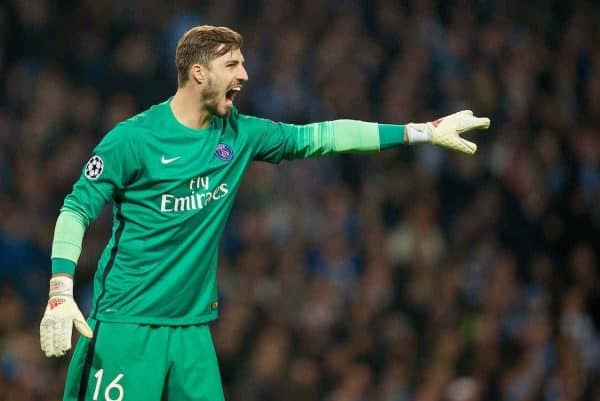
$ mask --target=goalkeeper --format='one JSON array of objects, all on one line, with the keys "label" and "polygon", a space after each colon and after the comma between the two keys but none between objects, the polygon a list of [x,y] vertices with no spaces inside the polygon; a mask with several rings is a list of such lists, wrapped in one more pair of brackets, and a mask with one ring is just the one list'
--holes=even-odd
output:
[{"label": "goalkeeper", "polygon": [[[218,245],[243,175],[250,162],[255,160],[278,163],[283,159],[300,159],[340,152],[371,152],[406,144],[431,143],[469,154],[476,152],[476,145],[460,137],[462,132],[490,126],[490,119],[474,117],[471,111],[462,111],[429,123],[398,125],[342,120],[299,125],[286,124],[240,114],[234,106],[235,97],[248,79],[241,50],[242,36],[226,27],[198,26],[185,33],[177,44],[175,60],[178,73],[178,89],[173,97],[115,126],[95,148],[72,191],[65,199],[56,223],[52,249],[52,274],[48,304],[40,326],[41,347],[47,356],[62,356],[70,349],[73,324],[82,335],[71,358],[64,394],[64,401],[103,400],[107,401],[224,400],[217,359],[208,326],[218,315],[216,276]],[[73,297],[73,279],[85,231],[106,203],[113,200],[114,223],[111,236],[100,258],[94,281],[91,311],[86,322]]]}]

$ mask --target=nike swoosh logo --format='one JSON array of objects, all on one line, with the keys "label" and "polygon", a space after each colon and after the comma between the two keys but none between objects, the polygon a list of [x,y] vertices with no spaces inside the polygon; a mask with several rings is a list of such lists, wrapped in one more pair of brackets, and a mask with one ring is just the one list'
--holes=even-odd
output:
[{"label": "nike swoosh logo", "polygon": [[181,156],[167,159],[164,155],[161,158],[161,163],[164,164],[168,164],[177,160],[181,158]]}]

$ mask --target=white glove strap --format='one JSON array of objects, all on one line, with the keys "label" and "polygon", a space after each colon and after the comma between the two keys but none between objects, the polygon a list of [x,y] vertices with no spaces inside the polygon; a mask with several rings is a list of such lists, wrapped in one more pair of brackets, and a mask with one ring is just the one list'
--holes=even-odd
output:
[{"label": "white glove strap", "polygon": [[430,127],[425,124],[407,124],[406,131],[409,144],[426,143],[430,143],[432,140],[432,131]]},{"label": "white glove strap", "polygon": [[65,276],[55,276],[50,281],[50,288],[49,295],[50,297],[60,295],[73,296],[73,279],[69,277]]}]

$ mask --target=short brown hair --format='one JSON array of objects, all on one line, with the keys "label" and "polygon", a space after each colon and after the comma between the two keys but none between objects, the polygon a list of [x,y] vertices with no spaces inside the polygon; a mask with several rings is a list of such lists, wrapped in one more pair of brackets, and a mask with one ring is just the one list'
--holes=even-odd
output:
[{"label": "short brown hair", "polygon": [[225,54],[230,51],[241,48],[243,39],[241,35],[229,28],[221,26],[217,27],[208,25],[201,25],[190,29],[182,36],[178,42],[176,50],[175,59],[178,75],[178,85],[182,86],[188,81],[188,71],[193,64],[198,63],[208,67],[210,61]]}]

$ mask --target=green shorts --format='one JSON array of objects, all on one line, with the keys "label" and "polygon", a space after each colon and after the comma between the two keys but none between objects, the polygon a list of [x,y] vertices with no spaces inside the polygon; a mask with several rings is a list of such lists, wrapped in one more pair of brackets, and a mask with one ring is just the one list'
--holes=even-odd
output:
[{"label": "green shorts", "polygon": [[224,397],[216,354],[208,325],[172,326],[161,326],[104,322],[88,319],[90,326],[94,332],[94,338],[90,339],[81,336],[76,346],[70,363],[65,386],[64,401],[223,401]]}]

